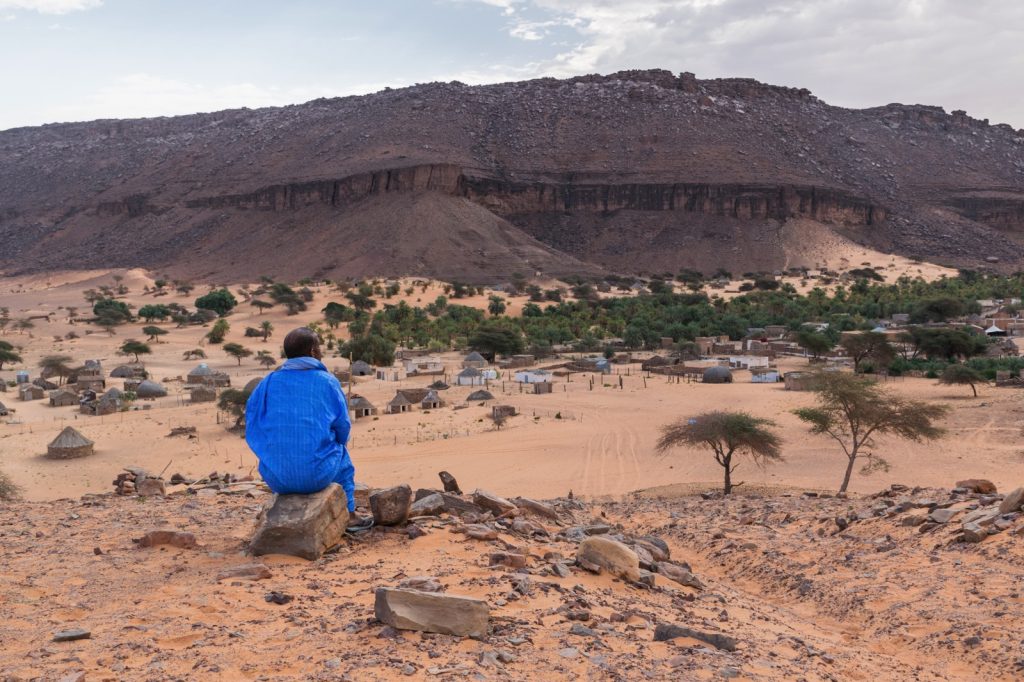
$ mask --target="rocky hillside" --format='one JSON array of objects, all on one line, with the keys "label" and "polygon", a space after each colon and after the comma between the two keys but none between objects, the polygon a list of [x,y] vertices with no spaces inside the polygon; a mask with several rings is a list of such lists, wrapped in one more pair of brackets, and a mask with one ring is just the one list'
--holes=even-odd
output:
[{"label": "rocky hillside", "polygon": [[481,86],[436,83],[281,108],[230,111],[169,118],[62,124],[0,131],[0,266],[7,272],[72,267],[146,266],[199,276],[418,274],[489,281],[515,270],[559,274],[646,270],[781,267],[800,224],[815,223],[872,247],[952,264],[1016,268],[1024,264],[1024,131],[927,106],[894,104],[860,111],[832,107],[804,91],[740,79],[698,80],[691,74],[645,71]]},{"label": "rocky hillside", "polygon": [[[261,507],[270,499],[258,484],[208,480],[168,487],[169,496],[91,495],[78,500],[0,505],[0,607],[0,679],[179,680],[186,679],[332,680],[424,679],[779,680],[1019,680],[1024,668],[1020,644],[1024,542],[1019,508],[1024,494],[892,488],[872,497],[847,499],[781,493],[659,498],[639,494],[619,503],[590,504],[568,499],[545,502],[420,490],[410,512],[408,486],[373,493],[379,500],[405,496],[401,515],[311,561],[280,555],[253,557],[245,553]],[[375,516],[396,507],[371,502]]]}]

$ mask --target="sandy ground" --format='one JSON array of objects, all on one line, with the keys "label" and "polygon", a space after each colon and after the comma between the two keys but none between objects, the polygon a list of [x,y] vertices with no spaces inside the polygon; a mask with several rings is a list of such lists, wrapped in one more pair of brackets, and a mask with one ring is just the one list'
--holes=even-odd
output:
[{"label": "sandy ground", "polygon": [[[373,486],[401,478],[419,486],[434,481],[437,471],[446,468],[476,485],[502,492],[530,489],[534,495],[618,496],[630,491],[664,484],[717,483],[721,470],[705,452],[681,450],[661,456],[652,451],[661,425],[711,409],[740,409],[775,420],[783,437],[785,461],[763,471],[746,462],[737,473],[738,480],[824,489],[838,486],[844,462],[829,440],[809,435],[790,410],[813,403],[812,394],[786,391],[781,385],[754,385],[747,372],[737,371],[734,385],[676,384],[658,376],[646,377],[634,366],[618,366],[613,376],[576,375],[557,381],[553,395],[531,395],[507,379],[490,385],[499,402],[514,405],[521,413],[498,432],[489,420],[490,406],[464,402],[472,388],[455,386],[442,393],[447,405],[441,409],[359,419],[354,426],[351,447],[359,479]],[[203,328],[170,329],[145,360],[150,373],[169,387],[169,397],[143,402],[152,409],[88,418],[72,407],[52,408],[45,401],[19,402],[12,391],[0,395],[0,400],[18,412],[0,422],[0,465],[23,489],[28,500],[51,499],[107,490],[114,475],[127,464],[196,477],[217,470],[243,475],[253,472],[257,463],[242,439],[224,428],[227,420],[212,404],[190,405],[176,377],[184,377],[198,362],[181,360],[184,350],[204,346],[211,366],[230,373],[234,387],[264,373],[251,358],[239,364],[216,347],[202,345]],[[938,386],[935,381],[909,378],[888,383],[897,394],[948,404],[953,408],[945,424],[949,434],[940,442],[917,444],[880,438],[877,451],[890,461],[891,471],[853,478],[852,490],[869,491],[895,481],[919,485],[948,485],[965,477],[987,477],[1003,488],[1024,480],[1024,451],[1017,440],[1024,395],[1013,390],[982,387],[979,399],[970,398],[968,389]],[[110,280],[109,275],[87,273],[29,281],[0,281],[1,304],[10,307],[12,319],[53,311],[52,321],[38,320],[30,333],[4,336],[24,348],[25,366],[33,369],[44,354],[65,353],[78,361],[101,358],[107,371],[125,360],[114,352],[126,338],[141,338],[141,323],[118,327],[115,337],[81,324],[69,325],[62,306],[83,306],[82,290]],[[244,303],[229,317],[232,328],[226,340],[276,353],[286,330],[317,318],[326,301],[342,297],[324,287],[306,313],[290,317],[275,309],[262,316]],[[47,443],[68,423],[96,442],[95,456],[64,462],[42,458]],[[398,387],[425,386],[438,377],[418,377],[395,383],[360,377],[352,388],[382,410]],[[129,301],[139,306],[153,299],[140,293],[149,278],[135,270],[125,274]],[[277,328],[268,343],[242,336],[245,326],[256,326],[266,318]],[[196,439],[166,438],[173,426],[197,426]],[[418,287],[409,302],[426,304],[442,292],[436,283],[424,294]],[[460,354],[444,354],[449,381],[459,370]],[[803,368],[803,359],[787,359],[780,362],[782,370]],[[191,303],[196,295],[160,297],[156,301]],[[486,306],[486,295],[463,300],[468,305]],[[54,340],[73,329],[82,335],[78,340]],[[328,357],[327,366],[345,367],[346,360]],[[15,368],[4,368],[0,377],[11,381]],[[521,306],[525,298],[515,298],[511,307]]]}]

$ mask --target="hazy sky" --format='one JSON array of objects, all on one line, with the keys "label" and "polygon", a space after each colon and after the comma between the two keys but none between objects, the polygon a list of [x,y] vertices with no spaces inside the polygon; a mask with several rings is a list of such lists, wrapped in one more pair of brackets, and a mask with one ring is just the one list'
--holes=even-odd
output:
[{"label": "hazy sky", "polygon": [[132,0],[0,0],[0,129],[48,122],[164,115],[296,103],[319,97],[358,94],[434,80],[480,83],[645,68],[695,72],[701,78],[736,76],[809,89],[831,104],[861,108],[894,102],[935,104],[1024,129],[1024,0]]}]

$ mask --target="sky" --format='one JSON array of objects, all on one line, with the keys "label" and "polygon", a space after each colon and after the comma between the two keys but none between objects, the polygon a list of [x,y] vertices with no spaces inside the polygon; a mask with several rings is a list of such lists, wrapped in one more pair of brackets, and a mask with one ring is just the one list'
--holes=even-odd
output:
[{"label": "sky", "polygon": [[843,107],[870,107],[894,102],[937,105],[1024,129],[1024,0],[286,0],[0,0],[0,130],[43,123],[183,114],[229,108],[294,104],[316,98],[361,94],[423,82],[456,80],[473,84],[651,68],[694,72],[699,78],[749,77],[773,84],[808,88],[821,99]]}]

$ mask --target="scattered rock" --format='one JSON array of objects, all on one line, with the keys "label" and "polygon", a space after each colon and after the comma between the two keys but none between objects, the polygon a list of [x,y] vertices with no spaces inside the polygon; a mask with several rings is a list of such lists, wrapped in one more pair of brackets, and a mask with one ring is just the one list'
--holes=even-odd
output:
[{"label": "scattered rock", "polygon": [[471,524],[466,526],[465,526],[463,530],[468,537],[472,539],[485,541],[496,540],[498,539],[497,531],[485,525],[479,524]]},{"label": "scattered rock", "polygon": [[405,484],[374,492],[370,496],[370,507],[376,524],[382,526],[391,526],[404,523],[409,516],[410,504],[412,500],[412,491],[409,485]]},{"label": "scattered rock", "polygon": [[484,490],[477,489],[473,494],[473,502],[480,507],[493,513],[497,516],[513,511],[517,509],[516,505],[506,499]]},{"label": "scattered rock", "polygon": [[91,637],[91,631],[81,628],[74,628],[55,633],[52,638],[52,641],[57,642],[66,642],[92,638]]},{"label": "scattered rock", "polygon": [[138,540],[138,545],[143,548],[154,547],[160,545],[168,545],[183,549],[191,549],[197,547],[197,542],[195,537],[192,533],[163,529],[149,531]]},{"label": "scattered rock", "polygon": [[294,596],[278,591],[271,591],[265,595],[265,602],[281,605],[286,604],[294,600]]},{"label": "scattered rock", "polygon": [[514,502],[516,506],[534,514],[558,521],[559,517],[557,511],[549,505],[529,498],[517,497]]},{"label": "scattered rock", "polygon": [[577,553],[577,560],[582,566],[593,565],[607,570],[612,574],[632,582],[638,581],[640,577],[639,559],[636,553],[625,545],[621,543],[606,537],[590,537],[580,543]]},{"label": "scattered rock", "polygon": [[978,494],[992,494],[998,492],[994,483],[985,479],[967,479],[956,482],[956,487],[965,489]]},{"label": "scattered rock", "polygon": [[962,527],[963,535],[963,541],[971,543],[977,543],[982,541],[986,538],[988,534],[987,530],[977,523],[973,522],[965,522]]},{"label": "scattered rock", "polygon": [[942,524],[948,523],[958,512],[958,510],[950,509],[945,509],[939,508],[930,512],[928,519],[935,523]]},{"label": "scattered rock", "polygon": [[369,507],[369,500],[371,492],[371,488],[365,484],[356,482],[354,490],[354,500],[357,507],[368,509]]},{"label": "scattered rock", "polygon": [[494,552],[489,555],[489,565],[494,567],[498,565],[513,568],[525,568],[527,565],[527,557],[521,553],[503,552]]},{"label": "scattered rock", "polygon": [[397,629],[430,632],[459,636],[484,637],[487,633],[489,610],[485,601],[468,597],[403,589],[380,588],[376,591],[375,614],[378,620]]},{"label": "scattered rock", "polygon": [[658,573],[675,582],[681,585],[703,591],[704,587],[700,580],[689,570],[685,568],[669,562],[660,562],[658,565]]},{"label": "scattered rock", "polygon": [[166,496],[166,491],[165,483],[162,479],[154,478],[144,478],[135,480],[135,485],[136,493],[140,496]]},{"label": "scattered rock", "polygon": [[413,502],[409,510],[409,516],[413,517],[422,516],[437,516],[444,512],[446,507],[444,498],[438,493],[433,493],[429,495]]},{"label": "scattered rock", "polygon": [[252,563],[226,569],[218,573],[216,580],[220,581],[228,579],[233,579],[250,580],[255,581],[272,577],[271,571],[263,563]]},{"label": "scattered rock", "polygon": [[341,543],[348,521],[346,496],[341,486],[333,483],[322,491],[309,495],[276,495],[269,509],[264,512],[259,526],[249,546],[250,552],[255,555],[282,554],[315,560],[325,552]]},{"label": "scattered rock", "polygon": [[76,671],[67,674],[60,678],[59,682],[86,682],[86,673],[83,671]]},{"label": "scattered rock", "polygon": [[719,649],[732,652],[736,650],[738,642],[735,638],[719,633],[710,633],[696,630],[686,627],[673,624],[663,624],[656,625],[654,636],[654,641],[667,641],[680,637],[684,637],[704,642]]},{"label": "scattered rock", "polygon": [[998,509],[1001,514],[1008,514],[1020,510],[1024,504],[1024,487],[1019,487],[1006,494],[1005,498],[1001,502]]},{"label": "scattered rock", "polygon": [[397,587],[404,589],[409,589],[424,592],[438,593],[444,591],[444,587],[436,578],[427,576],[412,576],[402,580]]}]

